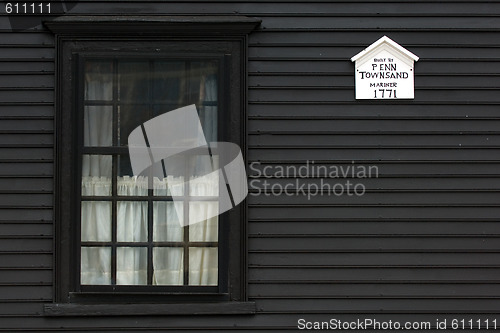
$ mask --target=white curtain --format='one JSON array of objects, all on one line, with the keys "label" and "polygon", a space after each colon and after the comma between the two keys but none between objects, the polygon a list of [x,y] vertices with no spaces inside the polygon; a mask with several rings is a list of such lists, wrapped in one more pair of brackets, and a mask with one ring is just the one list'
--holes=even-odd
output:
[{"label": "white curtain", "polygon": [[[189,230],[189,242],[218,242],[218,218],[202,218],[211,215],[218,210],[217,201],[202,201],[191,201],[186,204],[178,201],[153,201],[153,233],[152,238],[154,242],[184,242],[184,233]],[[117,201],[116,206],[117,225],[116,238],[118,242],[136,243],[148,241],[148,186],[146,177],[126,176],[119,176],[117,180],[117,194],[121,196],[145,196],[145,201]],[[103,200],[83,200],[81,206],[81,242],[110,242],[112,238],[112,202]],[[112,155],[84,155],[82,159],[82,196],[110,196],[112,192]],[[116,277],[118,285],[147,285],[148,258],[146,246],[137,246],[121,246],[117,248],[116,257],[117,266]],[[153,247],[153,285],[184,285],[184,247],[166,246]],[[111,283],[111,247],[103,246],[81,246],[81,285],[106,285]],[[112,146],[112,108],[108,106],[86,106],[84,110],[84,145],[89,146]],[[189,285],[218,285],[218,247],[189,247]],[[85,100],[112,100],[112,80],[106,75],[101,76],[90,70],[86,78]],[[190,179],[189,195],[194,197],[214,196],[218,194],[218,180],[195,176]],[[162,179],[154,179],[153,195],[184,195],[184,179],[169,177]],[[217,99],[215,79],[204,80],[205,88],[204,96],[212,101]],[[208,122],[209,118],[216,117],[216,106],[207,110],[211,117],[205,117],[205,126],[210,127],[210,133],[216,133],[216,121]],[[188,208],[188,215],[206,221],[184,227],[185,204]]]}]

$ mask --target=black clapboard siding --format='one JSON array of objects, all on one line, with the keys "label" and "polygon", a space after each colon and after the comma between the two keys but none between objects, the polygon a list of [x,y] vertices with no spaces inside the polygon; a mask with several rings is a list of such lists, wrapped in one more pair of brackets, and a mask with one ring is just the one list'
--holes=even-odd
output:
[{"label": "black clapboard siding", "polygon": [[[52,103],[46,103],[50,105],[34,105],[18,103],[16,106],[16,104],[2,103],[0,109],[0,117],[53,117],[53,112],[54,112]],[[25,77],[28,82],[29,77],[24,76],[22,73],[18,73],[14,76]],[[51,77],[51,80],[55,80],[52,74],[48,74],[47,77]],[[3,134],[5,132],[0,132]]]},{"label": "black clapboard siding", "polygon": [[[500,80],[500,3],[488,1],[342,1],[186,1],[79,1],[71,14],[246,15],[262,19],[261,28],[249,36],[248,65],[248,163],[260,161],[259,170],[267,166],[303,166],[308,158],[326,166],[377,165],[380,176],[375,179],[337,178],[326,183],[362,182],[368,191],[364,197],[310,196],[303,194],[276,197],[252,188],[248,203],[249,299],[257,303],[257,316],[43,318],[43,304],[53,300],[53,258],[54,132],[55,40],[41,25],[23,32],[10,32],[6,17],[0,18],[0,332],[116,332],[169,331],[174,332],[295,331],[298,318],[323,321],[333,317],[349,320],[370,316],[382,320],[425,320],[464,318],[496,319],[500,294],[500,158],[500,101],[498,91]],[[349,58],[385,34],[422,58],[415,64],[416,99],[390,102],[354,101],[354,67]],[[261,177],[248,179],[285,185],[295,178]],[[319,179],[298,179],[305,185],[318,184]],[[258,173],[249,168],[249,177]]]},{"label": "black clapboard siding", "polygon": [[[11,267],[9,268],[0,268],[0,284],[10,284],[14,285],[19,284],[51,283],[53,282],[52,275],[52,269],[44,267],[25,267],[15,268]],[[0,308],[2,308],[2,304],[0,301]],[[5,314],[5,311],[0,313]]]},{"label": "black clapboard siding", "polygon": [[[8,176],[4,178],[0,176],[0,191],[10,191],[14,189],[17,191],[24,191],[28,192],[35,191],[53,191],[53,186],[54,182],[51,176],[47,176],[39,177],[32,176],[16,177]],[[33,170],[36,170],[36,167],[33,167]],[[2,215],[2,220],[4,219]]]},{"label": "black clapboard siding", "polygon": [[23,58],[27,59],[32,58],[37,59],[54,58],[54,45],[41,45],[37,46],[22,44],[24,45],[14,44],[15,45],[2,44],[0,47],[0,54],[3,59],[8,58],[14,59],[19,58]]},{"label": "black clapboard siding", "polygon": [[349,134],[314,134],[298,136],[294,134],[273,134],[275,133],[264,134],[252,133],[248,138],[248,144],[250,148],[268,147],[291,148],[327,147],[332,148],[353,147],[379,147],[381,146],[390,147],[413,148],[436,147],[453,149],[459,147],[468,148],[489,147],[494,148],[500,146],[500,135],[492,134],[478,134],[474,135],[464,134],[454,134],[444,135],[436,134],[420,135],[416,134],[408,135],[401,134],[397,135],[356,135],[355,133]]},{"label": "black clapboard siding", "polygon": [[[483,133],[481,132],[495,134],[500,124],[500,119],[493,120],[473,119],[466,118],[458,119],[451,119],[446,121],[451,127],[443,127],[443,121],[438,119],[386,119],[382,118],[362,119],[336,119],[333,117],[330,119],[316,119],[312,118],[306,119],[292,119],[276,118],[262,120],[258,119],[251,119],[248,123],[248,132],[253,132],[282,133],[291,132],[299,134],[304,133],[326,133],[333,134],[341,132],[344,133],[351,133],[382,132],[386,134],[403,133],[449,133],[460,134],[466,132]],[[404,104],[395,104],[396,107],[404,108]]]},{"label": "black clapboard siding", "polygon": [[53,195],[50,193],[45,194],[43,193],[34,194],[36,193],[8,193],[2,194],[0,191],[0,201],[3,206],[12,206],[25,205],[37,207],[38,206],[52,206],[53,202]]},{"label": "black clapboard siding", "polygon": [[[27,206],[22,206],[10,207],[0,206],[0,215],[3,220],[30,220],[34,221],[39,220],[52,220],[53,216],[52,207],[32,207],[25,205]],[[14,249],[29,250],[32,248],[35,250],[47,249],[52,250],[52,240],[38,240],[28,241],[21,239],[18,240],[2,240],[0,247],[0,251],[8,251],[11,246]]]},{"label": "black clapboard siding", "polygon": [[21,147],[32,146],[44,146],[48,145],[52,146],[54,141],[53,135],[49,134],[29,134],[17,133],[19,134],[12,133],[7,134],[0,134],[0,141],[4,147],[13,146]]},{"label": "black clapboard siding", "polygon": [[0,252],[4,252],[17,251],[45,252],[52,251],[52,236],[34,236],[30,237],[26,236],[3,236],[0,240],[1,240],[0,247]]},{"label": "black clapboard siding", "polygon": [[32,163],[32,162],[25,163],[24,161],[17,161],[19,162],[7,163],[0,163],[0,172],[2,175],[11,177],[14,176],[32,175],[41,176],[51,176],[53,173],[53,166],[52,161],[44,161]]},{"label": "black clapboard siding", "polygon": [[[346,87],[332,88],[314,88],[310,89],[304,88],[293,88],[289,87],[285,88],[265,87],[253,88],[249,90],[249,97],[256,101],[263,102],[272,102],[276,101],[297,102],[332,101],[347,101],[351,99],[353,94],[353,90]],[[444,102],[451,101],[461,103],[491,103],[500,104],[500,97],[491,94],[497,89],[488,89],[484,88],[479,90],[457,89],[447,89],[427,88],[425,89],[416,89],[415,93],[418,98],[425,102]],[[0,90],[0,97],[2,93]]]},{"label": "black clapboard siding", "polygon": [[[38,301],[36,302],[22,302],[12,303],[14,302],[6,303],[0,303],[0,311],[3,315],[0,315],[0,327],[5,331],[14,331],[20,327],[26,326],[26,319],[30,320],[32,318],[39,317],[42,313],[42,307],[43,301]],[[12,321],[7,320],[8,317],[13,317]],[[19,317],[24,317],[22,322]],[[38,327],[42,327],[45,325],[41,325]]]},{"label": "black clapboard siding", "polygon": [[40,268],[44,267],[47,268],[52,268],[52,256],[49,250],[46,254],[26,253],[0,253],[0,267],[5,268],[33,267]]},{"label": "black clapboard siding", "polygon": [[32,59],[8,59],[8,61],[0,61],[0,74],[21,74],[28,75],[26,74],[37,75],[54,75],[54,60],[42,59],[43,60],[38,59],[34,60]]},{"label": "black clapboard siding", "polygon": [[[499,175],[500,162],[474,161],[469,161],[458,164],[451,161],[427,162],[429,161],[379,161],[375,164],[365,163],[361,161],[356,161],[354,165],[368,169],[370,166],[377,166],[379,177],[383,176],[402,177],[410,178],[419,177],[439,177],[443,178],[452,177],[461,177],[465,175],[469,175],[476,178],[483,177],[488,177],[492,175]],[[249,167],[247,173],[249,177],[253,178],[265,174],[273,174],[272,170],[292,168],[297,170],[303,166],[308,166],[303,161],[299,161],[287,163],[283,161],[266,161],[258,164],[252,163]],[[346,169],[353,165],[352,161],[345,162],[321,160],[317,163],[331,169],[333,167]],[[320,170],[320,175],[325,171]],[[313,167],[311,162],[309,168]],[[265,170],[271,170],[270,172]]]},{"label": "black clapboard siding", "polygon": [[[323,116],[332,117],[332,112],[337,117],[341,119],[356,117],[387,117],[400,118],[433,119],[442,117],[455,118],[470,118],[491,117],[496,118],[500,117],[498,110],[498,105],[491,105],[475,103],[449,103],[447,107],[443,107],[443,103],[423,103],[415,100],[411,103],[405,103],[404,108],[400,107],[389,108],[383,103],[375,103],[367,101],[347,102],[341,102],[291,103],[282,102],[280,103],[261,103],[250,100],[249,117],[262,116],[269,116],[308,117],[313,118],[319,116]],[[456,81],[457,77],[451,77],[450,80]],[[379,135],[385,135],[386,133],[380,131]],[[394,101],[396,105],[404,104]],[[458,134],[455,130],[454,134]]]},{"label": "black clapboard siding", "polygon": [[28,31],[20,32],[16,32],[9,31],[0,33],[2,44],[7,45],[29,45],[33,47],[48,46],[54,46],[54,39],[53,35],[47,32]]},{"label": "black clapboard siding", "polygon": [[[413,235],[406,236],[396,235],[392,236],[366,235],[315,235],[317,236],[300,235],[276,237],[264,237],[260,235],[256,237],[250,237],[249,244],[252,248],[257,248],[262,251],[302,251],[300,252],[331,251],[335,252],[358,251],[407,251],[418,252],[447,251],[449,252],[469,250],[473,252],[482,251],[486,252],[491,251],[498,252],[500,240],[496,237],[487,237],[478,235],[474,236],[431,236],[425,235],[421,236]],[[366,277],[362,275],[358,278],[362,279]],[[491,274],[498,274],[496,271]],[[435,268],[437,272],[440,268]],[[317,269],[321,271],[322,267]],[[293,278],[294,274],[289,276]]]},{"label": "black clapboard siding", "polygon": [[[49,220],[44,223],[39,221],[2,221],[0,224],[0,234],[4,236],[12,236],[16,235],[29,236],[34,236],[38,235],[43,236],[49,236],[53,234],[52,222],[51,224]],[[17,263],[23,265],[23,259]],[[0,260],[0,265],[5,261]]]},{"label": "black clapboard siding", "polygon": [[0,75],[0,89],[5,88],[39,88],[48,89],[53,88],[54,84],[54,79],[53,75],[22,75],[16,74],[14,75]]},{"label": "black clapboard siding", "polygon": [[307,47],[313,45],[327,46],[338,45],[343,46],[347,44],[352,45],[353,41],[356,41],[360,51],[378,39],[381,35],[386,34],[403,45],[412,44],[442,47],[443,45],[459,47],[463,46],[480,45],[484,45],[499,46],[499,40],[500,32],[495,30],[477,32],[452,30],[448,31],[431,30],[427,31],[417,31],[409,29],[404,30],[402,29],[388,30],[364,29],[361,31],[358,29],[338,29],[338,31],[333,30],[329,31],[322,30],[318,31],[260,31],[252,33],[249,39],[250,47],[257,46],[281,46],[285,45],[302,46]]},{"label": "black clapboard siding", "polygon": [[[496,192],[500,182],[500,178],[488,177],[472,178],[460,177],[456,178],[424,177],[413,177],[409,178],[401,177],[380,177],[376,179],[374,178],[351,179],[351,183],[359,183],[363,184],[368,192],[386,192],[391,191],[404,193],[413,192],[451,192],[455,191],[460,192],[471,192],[475,191]],[[267,188],[269,190],[274,186],[279,186],[282,188],[291,183],[289,187],[290,191],[297,189],[296,179],[272,178],[267,177],[250,184],[254,189],[263,191]],[[317,178],[312,178],[306,179],[299,179],[299,185],[306,184],[304,190],[307,196],[307,186],[321,188],[321,179]],[[329,178],[322,182],[332,187],[336,184],[343,183],[350,179]],[[267,179],[268,185],[263,183]],[[412,214],[407,217],[415,216]],[[313,188],[312,191],[318,191]]]},{"label": "black clapboard siding", "polygon": [[[304,73],[304,75],[298,75],[295,73],[253,73],[249,78],[249,85],[251,89],[263,87],[281,87],[304,88],[309,87],[330,88],[334,87],[341,88],[354,88],[354,79],[351,73],[339,74],[315,75]],[[500,75],[491,74],[487,75],[471,74],[462,76],[460,80],[455,80],[456,76],[452,75],[438,75],[424,74],[420,75],[416,72],[415,83],[417,89],[432,88],[438,89],[442,88],[449,89],[457,89],[461,88],[470,89],[497,88],[500,83]],[[496,53],[500,52],[500,49],[495,49]]]},{"label": "black clapboard siding", "polygon": [[[22,133],[28,131],[43,133],[44,132],[53,130],[54,124],[53,119],[47,118],[32,119],[28,118],[20,119],[13,119],[5,118],[1,119],[0,126],[0,130],[4,133]],[[19,98],[21,101],[22,99],[20,96]]]},{"label": "black clapboard siding", "polygon": [[278,283],[260,284],[250,284],[250,292],[254,297],[258,298],[262,295],[271,295],[276,298],[285,297],[298,298],[310,296],[321,298],[326,297],[345,297],[349,296],[360,297],[404,297],[410,295],[417,297],[423,297],[431,294],[440,297],[453,297],[458,294],[471,297],[476,296],[487,297],[494,293],[498,293],[500,288],[500,284],[441,284],[437,283],[431,284],[393,284],[389,283],[385,284],[364,284],[362,283],[352,284],[348,283],[328,283],[320,284],[292,283],[282,284]]},{"label": "black clapboard siding", "polygon": [[52,295],[51,294],[51,286],[18,286],[14,287],[10,286],[0,286],[0,302],[12,300],[50,300]]},{"label": "black clapboard siding", "polygon": [[[249,62],[249,69],[250,73],[269,72],[277,72],[281,73],[296,72],[304,73],[311,72],[333,73],[338,72],[346,73],[354,71],[354,65],[345,59],[340,59],[325,60],[319,59],[315,60],[307,59],[292,59],[284,58],[283,60],[261,59]],[[500,61],[496,59],[483,60],[481,61],[470,59],[461,59],[457,60],[444,58],[439,61],[435,59],[427,60],[423,59],[416,63],[415,68],[422,74],[450,74],[454,73],[467,74],[481,74],[498,73],[500,69]]]},{"label": "black clapboard siding", "polygon": [[395,313],[433,313],[437,312],[460,313],[490,313],[498,310],[498,298],[485,299],[473,298],[442,299],[433,297],[423,298],[410,298],[406,297],[396,298],[385,298],[381,297],[365,298],[359,298],[349,297],[334,299],[324,299],[312,297],[308,299],[261,299],[259,302],[259,310],[263,312],[278,313],[293,313],[297,315],[302,315],[308,313],[323,313],[327,315],[332,313],[358,313],[361,315],[368,313],[378,313],[382,312]]},{"label": "black clapboard siding", "polygon": [[355,15],[330,15],[330,17],[318,16],[313,20],[309,17],[303,17],[299,15],[295,15],[291,17],[267,17],[263,22],[261,26],[265,29],[293,30],[312,29],[326,29],[331,30],[342,29],[346,30],[353,29],[359,29],[361,23],[364,29],[387,29],[424,30],[450,30],[461,29],[474,30],[479,29],[494,30],[498,30],[500,27],[497,17],[475,17],[431,16],[425,18],[426,25],[422,27],[422,17],[414,16],[385,16],[374,14],[359,17]]},{"label": "black clapboard siding", "polygon": [[11,102],[15,103],[19,103],[28,102],[26,103],[35,102],[52,102],[54,99],[53,89],[49,88],[23,88],[25,89],[18,88],[10,89],[4,88],[0,90],[0,99],[7,103]]},{"label": "black clapboard siding", "polygon": [[[358,44],[346,45],[339,46],[330,46],[326,45],[322,46],[313,45],[308,47],[306,46],[259,46],[257,45],[250,50],[249,59],[254,60],[269,58],[305,59],[312,59],[316,60],[325,59],[330,60],[350,58],[352,55],[357,53],[363,46]],[[499,47],[489,46],[463,46],[459,48],[452,46],[445,47],[441,46],[421,45],[408,43],[405,47],[411,48],[413,52],[428,60],[452,59],[457,60],[463,59],[488,60],[496,59],[499,51]]]},{"label": "black clapboard siding", "polygon": [[[383,256],[376,253],[339,253],[333,256],[329,253],[316,253],[312,255],[309,253],[288,253],[284,251],[280,253],[252,253],[249,257],[249,265],[253,268],[283,266],[320,266],[343,267],[347,266],[398,267],[403,267],[408,266],[410,262],[413,267],[425,266],[432,267],[441,266],[445,267],[454,266],[466,267],[470,266],[475,267],[498,267],[497,253],[387,253]],[[306,290],[295,290],[295,292],[307,295],[307,291],[313,288],[309,286]],[[331,290],[336,290],[342,286],[333,285]],[[404,285],[399,287],[400,292],[405,292]],[[478,286],[485,289],[487,291],[487,286]],[[269,291],[273,288],[265,286]],[[368,286],[374,290],[375,286]],[[406,291],[407,295],[412,292]]]},{"label": "black clapboard siding", "polygon": [[[478,192],[474,191],[466,192],[455,192],[451,191],[445,192],[413,192],[409,191],[403,195],[390,190],[386,191],[371,191],[362,196],[357,197],[326,195],[315,197],[313,201],[305,195],[299,194],[292,196],[280,196],[276,198],[264,195],[250,195],[247,199],[248,205],[287,205],[339,205],[343,204],[382,205],[459,205],[499,205],[499,201],[500,191],[492,192]],[[51,195],[33,196],[37,203],[45,202]],[[16,202],[24,198],[17,194],[12,200]],[[340,184],[346,181],[339,180]],[[0,200],[2,200],[2,194],[0,194]]]},{"label": "black clapboard siding", "polygon": [[[288,149],[290,156],[297,160],[320,160],[325,157],[337,160],[370,160],[375,161],[380,159],[389,160],[451,160],[455,161],[470,160],[486,160],[498,161],[497,153],[499,154],[500,150],[493,148],[470,149],[464,148],[446,149],[434,148],[436,149],[416,148],[399,149],[389,148],[380,149],[370,148],[366,149],[360,148],[343,149],[327,148],[309,148],[305,149]],[[248,154],[249,160],[262,160],[271,159],[276,156],[277,152],[285,149],[282,148],[278,149],[272,148],[267,149],[250,149]]]},{"label": "black clapboard siding", "polygon": [[[480,219],[485,218],[497,218],[500,211],[500,206],[496,207],[486,206],[473,206],[469,207],[461,205],[451,206],[398,206],[362,206],[345,205],[341,206],[327,206],[309,207],[276,205],[275,207],[256,205],[249,208],[249,219],[266,217],[270,219],[277,218],[298,218],[303,219],[312,216],[316,218],[327,218],[331,217],[342,218],[375,219],[406,218],[411,211],[411,216],[417,216],[424,219],[443,218],[458,219],[463,218],[467,218],[471,219],[476,218]],[[446,246],[446,243],[441,246]]]},{"label": "black clapboard siding", "polygon": [[324,220],[301,219],[276,221],[270,220],[253,220],[249,227],[249,234],[255,236],[271,234],[272,235],[314,235],[318,234],[345,235],[372,235],[376,234],[383,235],[451,235],[490,235],[494,236],[498,234],[497,223],[500,219],[487,220],[474,218],[467,221],[463,219],[457,220],[445,221],[433,219],[411,219],[368,221],[364,220],[340,219],[335,219],[332,218]]},{"label": "black clapboard siding", "polygon": [[[18,158],[19,160],[26,159],[42,159],[40,160],[49,159],[53,159],[53,149],[44,147],[42,148],[36,148],[28,146],[24,147],[11,147],[5,148],[0,147],[0,156],[5,159],[14,159]],[[25,155],[20,156],[19,151],[20,148],[23,149],[23,152]]]}]

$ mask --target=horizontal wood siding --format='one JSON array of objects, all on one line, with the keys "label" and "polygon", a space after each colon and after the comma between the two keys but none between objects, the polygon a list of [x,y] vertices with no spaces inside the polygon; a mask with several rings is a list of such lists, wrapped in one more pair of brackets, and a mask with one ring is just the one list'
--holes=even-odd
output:
[{"label": "horizontal wood siding", "polygon": [[[431,321],[458,318],[500,319],[500,3],[495,1],[365,1],[183,1],[95,1],[78,1],[71,14],[133,14],[244,15],[262,18],[262,26],[249,37],[248,60],[247,163],[260,162],[260,166],[248,170],[251,180],[266,168],[300,167],[309,159],[326,166],[377,165],[380,177],[361,180],[366,186],[365,196],[311,196],[305,194],[273,196],[253,188],[248,198],[248,298],[256,302],[258,314],[249,316],[44,318],[43,304],[52,301],[53,293],[54,110],[55,52],[53,35],[40,26],[21,32],[11,32],[7,17],[0,17],[0,332],[132,332],[159,331],[184,332],[258,330],[281,332],[295,331],[298,319],[316,320],[369,318],[398,321]],[[354,67],[349,58],[385,34],[420,57],[415,66],[415,99],[384,102],[354,99]],[[295,182],[294,177],[267,179],[271,185]],[[305,184],[318,184],[319,177],[299,180]],[[329,179],[332,185],[340,179]]]}]

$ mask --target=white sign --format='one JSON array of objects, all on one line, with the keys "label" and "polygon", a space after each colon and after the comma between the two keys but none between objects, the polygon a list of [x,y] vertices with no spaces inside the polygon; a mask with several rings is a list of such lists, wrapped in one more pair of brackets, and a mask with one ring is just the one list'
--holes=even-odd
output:
[{"label": "white sign", "polygon": [[419,58],[415,55],[388,38],[384,36],[364,50],[350,59],[355,63],[355,81],[356,99],[414,99],[414,64]]}]

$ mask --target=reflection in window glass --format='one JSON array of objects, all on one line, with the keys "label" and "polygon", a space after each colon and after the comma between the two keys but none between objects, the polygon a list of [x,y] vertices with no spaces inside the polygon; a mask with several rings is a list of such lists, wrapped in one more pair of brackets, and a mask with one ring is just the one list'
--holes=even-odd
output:
[{"label": "reflection in window glass", "polygon": [[121,102],[130,103],[146,103],[149,99],[149,61],[118,61],[118,98]]}]

